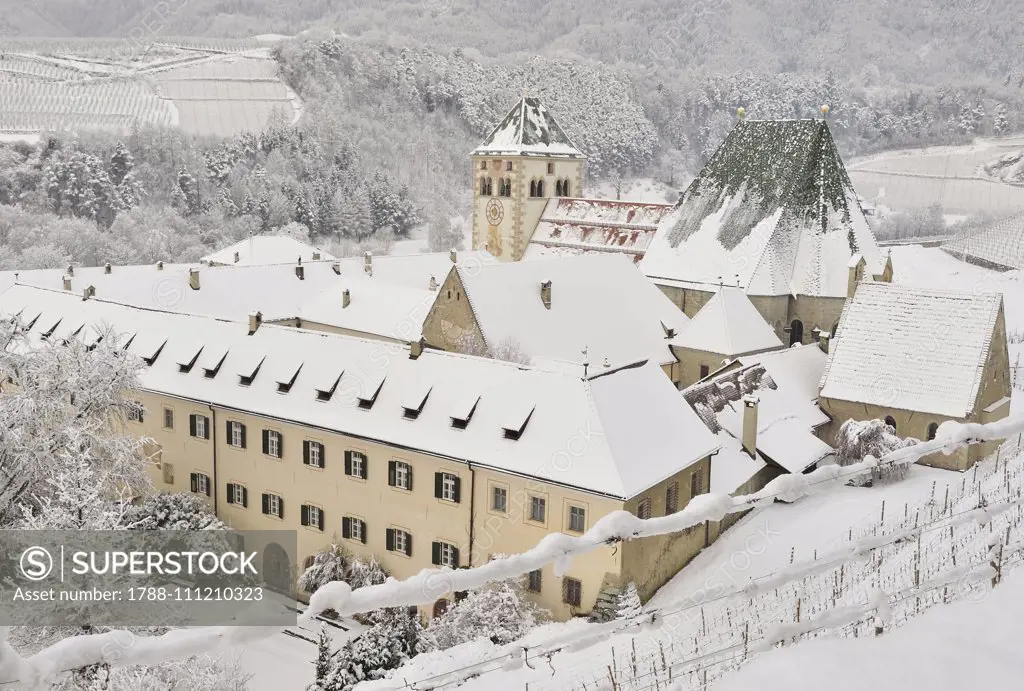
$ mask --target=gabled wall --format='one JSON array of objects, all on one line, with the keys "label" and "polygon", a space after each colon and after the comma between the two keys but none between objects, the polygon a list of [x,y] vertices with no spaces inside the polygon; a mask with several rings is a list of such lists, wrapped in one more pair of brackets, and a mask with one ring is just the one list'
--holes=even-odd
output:
[{"label": "gabled wall", "polygon": [[443,350],[465,352],[467,348],[471,352],[482,351],[485,346],[485,341],[462,282],[457,271],[452,270],[438,289],[438,294],[424,321],[422,335],[427,345]]}]

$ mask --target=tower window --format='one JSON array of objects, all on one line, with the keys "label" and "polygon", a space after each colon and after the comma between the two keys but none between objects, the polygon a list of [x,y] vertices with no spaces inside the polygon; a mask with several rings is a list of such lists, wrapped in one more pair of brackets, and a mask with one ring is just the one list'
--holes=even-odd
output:
[{"label": "tower window", "polygon": [[486,161],[481,161],[480,164],[480,170],[486,170],[487,168],[487,166]]},{"label": "tower window", "polygon": [[513,162],[511,161],[507,161],[506,163],[505,170],[510,172],[513,168]]},{"label": "tower window", "polygon": [[488,176],[481,177],[481,195],[486,196],[491,196],[493,193],[493,182],[492,178]]},{"label": "tower window", "polygon": [[547,165],[547,173],[550,174],[554,174],[555,170],[555,164],[552,162],[548,162]]},{"label": "tower window", "polygon": [[511,178],[505,178],[499,181],[499,196],[506,197],[511,197]]},{"label": "tower window", "polygon": [[537,184],[536,180],[531,180],[530,184],[530,188],[529,197],[538,197],[537,190]]},{"label": "tower window", "polygon": [[538,180],[537,185],[537,192],[536,197],[544,197],[544,180]]},{"label": "tower window", "polygon": [[568,179],[564,179],[562,185],[562,196],[567,197],[571,196],[570,191],[570,182]]},{"label": "tower window", "polygon": [[562,193],[562,179],[557,179],[555,185],[555,196],[559,196],[559,197],[563,196]]}]

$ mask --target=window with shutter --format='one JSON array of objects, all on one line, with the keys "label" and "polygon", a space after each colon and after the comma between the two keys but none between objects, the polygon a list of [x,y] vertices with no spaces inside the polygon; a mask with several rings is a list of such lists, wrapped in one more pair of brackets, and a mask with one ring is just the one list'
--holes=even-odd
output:
[{"label": "window with shutter", "polygon": [[389,529],[391,545],[388,549],[392,551],[404,553],[408,556],[411,556],[412,548],[412,541],[411,534],[406,531],[399,529]]},{"label": "window with shutter", "polygon": [[316,441],[306,440],[303,444],[304,463],[312,467],[322,469],[324,466],[324,448],[322,444]]},{"label": "window with shutter", "polygon": [[703,493],[703,479],[700,468],[691,474],[691,498]]},{"label": "window with shutter", "polygon": [[343,517],[342,522],[342,537],[348,540],[351,536],[351,527],[352,519],[348,517]]},{"label": "window with shutter", "polygon": [[542,571],[538,569],[530,572],[527,575],[527,590],[536,593],[540,593],[542,589]]},{"label": "window with shutter", "polygon": [[265,493],[263,496],[263,513],[266,515],[271,515],[279,518],[283,518],[283,499],[278,495],[270,493]]},{"label": "window with shutter", "polygon": [[645,519],[650,519],[652,512],[652,503],[650,498],[643,498],[638,504],[636,514],[638,518]]},{"label": "window with shutter", "polygon": [[574,506],[569,506],[568,529],[571,531],[581,533],[586,531],[586,513],[584,507]]},{"label": "window with shutter", "polygon": [[163,407],[163,429],[173,430],[174,426],[174,413],[173,409],[168,407]]},{"label": "window with shutter", "polygon": [[227,438],[230,446],[243,449],[246,447],[245,438],[245,425],[239,422],[233,421],[227,421]]},{"label": "window with shutter", "polygon": [[677,512],[679,507],[679,500],[678,483],[672,482],[666,490],[666,515],[667,515]]},{"label": "window with shutter", "polygon": [[563,603],[568,604],[575,607],[579,607],[581,602],[582,588],[582,583],[578,579],[567,577],[563,577]]},{"label": "window with shutter", "polygon": [[412,490],[412,469],[409,464],[399,461],[389,461],[389,485],[410,491]]},{"label": "window with shutter", "polygon": [[459,483],[460,479],[454,474],[441,472],[435,473],[435,497],[447,501],[456,502],[460,502],[459,491]]},{"label": "window with shutter", "polygon": [[437,541],[432,543],[432,563],[435,565],[452,568],[457,568],[459,564],[459,552],[458,548],[451,544],[443,541]]}]

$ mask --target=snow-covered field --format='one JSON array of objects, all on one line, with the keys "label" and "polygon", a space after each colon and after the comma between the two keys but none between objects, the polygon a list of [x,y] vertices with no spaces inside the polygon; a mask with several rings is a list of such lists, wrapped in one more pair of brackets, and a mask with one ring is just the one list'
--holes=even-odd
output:
[{"label": "snow-covered field", "polygon": [[848,165],[849,174],[859,194],[872,203],[899,211],[921,208],[938,203],[949,213],[972,215],[984,211],[998,215],[1007,215],[1024,209],[1024,188],[993,180],[981,170],[982,166],[1005,153],[1022,149],[1024,137],[978,140],[972,145],[953,147],[936,147],[889,152],[851,161]]}]

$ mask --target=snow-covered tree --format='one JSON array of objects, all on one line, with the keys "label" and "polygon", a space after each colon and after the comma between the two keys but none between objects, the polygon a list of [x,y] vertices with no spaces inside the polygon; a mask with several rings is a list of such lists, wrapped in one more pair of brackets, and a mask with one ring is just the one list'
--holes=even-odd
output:
[{"label": "snow-covered tree", "polygon": [[[27,347],[19,324],[4,321],[0,323],[0,382],[9,382],[0,398],[0,420],[4,420],[4,433],[0,435],[0,526],[22,518],[24,505],[34,514],[44,509],[46,500],[56,501],[61,482],[66,484],[83,463],[92,470],[99,493],[105,497],[140,496],[151,486],[146,471],[145,440],[124,431],[127,413],[138,406],[126,394],[137,387],[138,359],[124,353],[120,336],[108,330],[99,334],[99,341],[88,346],[84,340],[73,336],[65,343],[57,339]],[[56,480],[66,470],[63,480]]]},{"label": "snow-covered tree", "polygon": [[463,249],[469,222],[462,216],[448,220],[443,219],[432,221],[428,227],[428,245],[431,252],[442,252],[454,249],[459,250]]},{"label": "snow-covered tree", "polygon": [[630,582],[618,595],[616,601],[616,615],[618,619],[626,620],[630,620],[634,619],[641,614],[642,608],[642,604],[636,588],[635,582]]},{"label": "snow-covered tree", "polygon": [[53,691],[246,691],[250,675],[243,671],[236,659],[203,655],[179,660],[175,660],[152,666],[110,667],[106,665],[96,665],[65,676],[52,686]]},{"label": "snow-covered tree", "polygon": [[346,581],[352,556],[344,546],[333,543],[328,547],[319,551],[314,555],[312,564],[303,572],[298,581],[298,587],[307,592],[312,593],[327,583],[335,581]]},{"label": "snow-covered tree", "polygon": [[308,687],[308,691],[348,691],[362,681],[384,678],[389,671],[399,667],[417,654],[421,630],[417,616],[402,608],[396,608],[389,620],[376,623],[356,638],[348,642],[333,655],[330,671],[323,680],[318,679]]},{"label": "snow-covered tree", "polygon": [[439,649],[446,649],[477,638],[486,638],[497,644],[503,644],[519,639],[537,626],[546,613],[524,597],[520,587],[507,580],[468,593],[466,597],[453,605],[441,616],[431,620],[427,628],[427,633]]},{"label": "snow-covered tree", "polygon": [[98,481],[96,469],[84,458],[70,459],[67,464],[56,471],[54,476],[46,479],[49,491],[45,495],[37,497],[31,504],[21,504],[23,519],[19,528],[27,530],[117,530],[125,527],[124,518],[129,509],[128,497],[123,493],[113,499],[103,494],[102,485]]},{"label": "snow-covered tree", "polygon": [[333,654],[330,645],[330,638],[326,630],[325,625],[321,625],[317,645],[317,657],[315,661],[314,683],[309,687],[310,691],[323,691],[324,687],[322,686],[327,680],[331,672],[333,659]]},{"label": "snow-covered tree", "polygon": [[1003,103],[998,103],[995,107],[994,111],[993,130],[994,134],[999,135],[1007,133],[1009,126],[1007,112],[1007,106]]},{"label": "snow-covered tree", "polygon": [[382,584],[387,580],[388,575],[378,561],[375,556],[371,555],[368,560],[358,559],[354,559],[349,561],[348,571],[345,575],[344,579],[353,589],[363,587]]},{"label": "snow-covered tree", "polygon": [[132,529],[147,530],[174,530],[178,531],[223,530],[229,527],[214,515],[205,501],[198,495],[186,492],[176,493],[161,492],[148,495],[136,504],[129,508],[125,515],[125,521]]},{"label": "snow-covered tree", "polygon": [[[836,460],[839,465],[845,466],[860,462],[868,455],[880,458],[892,451],[919,443],[919,440],[911,438],[904,439],[897,436],[893,428],[880,419],[863,421],[847,420],[840,428],[835,437]],[[875,469],[872,474],[872,480],[896,480],[903,479],[909,471],[909,465],[904,464],[896,466],[889,465]]]}]

